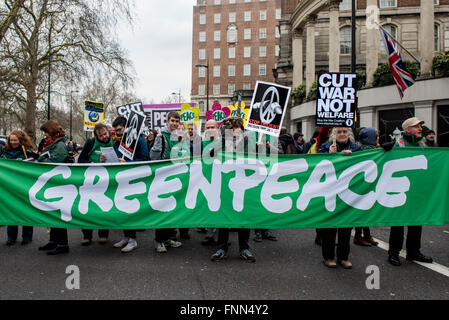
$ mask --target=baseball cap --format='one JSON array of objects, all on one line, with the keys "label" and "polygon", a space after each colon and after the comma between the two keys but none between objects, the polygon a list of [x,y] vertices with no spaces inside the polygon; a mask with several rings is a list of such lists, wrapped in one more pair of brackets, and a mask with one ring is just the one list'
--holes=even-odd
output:
[{"label": "baseball cap", "polygon": [[402,123],[402,127],[405,131],[406,128],[415,126],[419,124],[423,124],[425,122],[420,120],[416,117],[413,117],[406,120]]}]

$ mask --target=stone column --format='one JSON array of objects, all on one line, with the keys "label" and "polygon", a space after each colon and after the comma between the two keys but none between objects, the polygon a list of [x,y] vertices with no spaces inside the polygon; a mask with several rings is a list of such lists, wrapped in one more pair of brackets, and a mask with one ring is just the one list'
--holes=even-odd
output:
[{"label": "stone column", "polygon": [[340,42],[339,21],[339,8],[340,0],[331,0],[329,7],[329,72],[339,72],[339,67],[340,63],[339,61],[340,51],[339,46]]},{"label": "stone column", "polygon": [[306,36],[307,34],[306,43],[307,48],[306,53],[306,89],[308,93],[312,85],[315,80],[315,29],[316,15],[310,15],[306,24]]},{"label": "stone column", "polygon": [[421,102],[416,102],[414,103],[415,111],[415,116],[420,119],[420,120],[425,121],[424,125],[431,129],[435,129],[436,124],[434,123],[433,118],[433,101],[419,101]]},{"label": "stone column", "polygon": [[302,84],[304,75],[303,74],[303,39],[302,30],[294,30],[292,37],[292,51],[293,73],[293,80],[292,87],[293,89]]},{"label": "stone column", "polygon": [[[373,83],[374,79],[374,74],[378,66],[379,54],[380,33],[379,28],[375,23],[375,22],[379,23],[379,10],[370,10],[367,14],[367,22],[366,26],[367,30],[366,41],[366,86],[371,87]],[[371,6],[377,8],[377,0],[367,0],[367,9]]]},{"label": "stone column", "polygon": [[374,107],[368,107],[364,108],[360,108],[360,127],[375,128],[377,127],[375,116],[376,116],[376,108]]},{"label": "stone column", "polygon": [[421,54],[421,77],[426,78],[431,76],[434,50],[434,6],[433,1],[425,0],[421,0],[420,21],[420,44],[419,46]]}]

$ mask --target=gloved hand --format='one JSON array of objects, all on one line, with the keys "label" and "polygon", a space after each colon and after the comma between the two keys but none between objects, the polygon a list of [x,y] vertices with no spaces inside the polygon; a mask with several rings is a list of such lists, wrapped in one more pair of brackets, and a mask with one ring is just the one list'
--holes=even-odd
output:
[{"label": "gloved hand", "polygon": [[395,141],[391,141],[393,142],[386,142],[381,145],[382,148],[386,151],[390,151],[393,147],[395,145]]}]

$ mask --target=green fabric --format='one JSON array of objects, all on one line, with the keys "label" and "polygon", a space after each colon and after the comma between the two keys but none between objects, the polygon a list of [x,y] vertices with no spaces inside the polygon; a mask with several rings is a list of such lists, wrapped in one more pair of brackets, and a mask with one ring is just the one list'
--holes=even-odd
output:
[{"label": "green fabric", "polygon": [[395,142],[395,147],[426,147],[425,143],[425,139],[424,137],[415,141],[415,137],[413,135],[412,138],[414,140],[412,143],[401,137],[398,141]]},{"label": "green fabric", "polygon": [[106,143],[104,143],[98,140],[96,136],[94,139],[94,145],[88,155],[89,159],[90,162],[95,163],[100,163],[100,158],[102,154],[101,152],[101,148],[112,147],[113,147],[113,144],[111,139]]},{"label": "green fabric", "polygon": [[111,165],[85,164],[48,164],[0,159],[0,196],[1,202],[0,225],[27,225],[82,229],[132,229],[214,227],[233,228],[325,228],[363,226],[442,225],[449,223],[449,165],[449,148],[396,148],[388,152],[380,148],[354,153],[348,156],[338,154],[282,155],[278,157],[233,158],[232,154],[226,154],[212,162],[202,158]]},{"label": "green fabric", "polygon": [[[182,158],[190,155],[190,148],[188,144],[189,143],[184,142],[180,145],[177,140],[171,140],[171,134],[165,131],[160,132],[162,133],[166,140],[166,146],[165,159],[178,158]],[[174,153],[176,156],[175,158],[173,155]],[[172,151],[173,147],[175,150]]]},{"label": "green fabric", "polygon": [[[9,151],[5,149],[4,149],[0,151],[0,158],[5,159],[11,159],[22,160],[26,159],[22,149],[21,149],[17,151]],[[28,156],[27,157],[28,159]]]},{"label": "green fabric", "polygon": [[[38,162],[55,163],[64,163],[66,159],[68,156],[68,151],[65,142],[67,139],[66,135],[57,139],[44,150],[41,155],[38,159]],[[45,153],[49,153],[50,156],[48,157],[45,156]]]}]

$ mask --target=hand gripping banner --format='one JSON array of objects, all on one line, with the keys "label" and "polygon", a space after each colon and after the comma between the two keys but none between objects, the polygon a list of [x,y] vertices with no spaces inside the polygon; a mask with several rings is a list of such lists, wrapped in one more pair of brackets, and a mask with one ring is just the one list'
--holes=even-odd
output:
[{"label": "hand gripping banner", "polygon": [[235,154],[222,154],[220,159],[195,158],[188,160],[149,162],[103,165],[44,164],[0,159],[0,165],[0,225],[20,225],[96,229],[129,229],[185,227],[268,228],[272,229],[293,228],[319,228],[365,226],[436,225],[449,224],[449,150],[444,148],[398,148],[388,152],[378,149],[354,153],[349,156],[339,154],[281,155],[276,159],[251,155],[242,158]]}]

